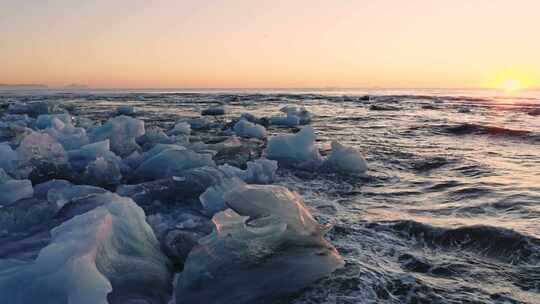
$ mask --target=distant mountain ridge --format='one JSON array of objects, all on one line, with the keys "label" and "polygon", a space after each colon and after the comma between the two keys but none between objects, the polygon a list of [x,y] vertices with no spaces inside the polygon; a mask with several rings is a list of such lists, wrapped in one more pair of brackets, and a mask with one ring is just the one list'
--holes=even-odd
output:
[{"label": "distant mountain ridge", "polygon": [[0,83],[0,89],[45,89],[49,87],[47,85],[39,84],[4,84]]}]

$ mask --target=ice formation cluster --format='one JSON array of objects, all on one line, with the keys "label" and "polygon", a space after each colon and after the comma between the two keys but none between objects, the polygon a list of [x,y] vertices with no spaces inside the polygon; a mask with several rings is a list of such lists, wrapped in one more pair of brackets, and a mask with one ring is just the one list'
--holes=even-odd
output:
[{"label": "ice formation cluster", "polygon": [[[202,111],[203,117],[180,117],[171,125],[146,125],[133,105],[125,105],[112,109],[101,121],[92,117],[74,116],[70,111],[77,106],[41,101],[5,104],[0,115],[0,303],[29,304],[170,303],[262,303],[292,294],[327,276],[344,264],[338,252],[324,237],[329,227],[320,225],[311,214],[300,195],[274,183],[279,179],[279,167],[344,174],[365,174],[367,166],[361,154],[352,148],[333,141],[331,153],[324,158],[319,152],[314,128],[308,125],[314,117],[305,107],[288,106],[281,109],[283,115],[265,118],[246,113],[227,122],[230,114],[224,105],[212,106]],[[307,125],[295,134],[276,134],[271,132],[300,125]]]}]

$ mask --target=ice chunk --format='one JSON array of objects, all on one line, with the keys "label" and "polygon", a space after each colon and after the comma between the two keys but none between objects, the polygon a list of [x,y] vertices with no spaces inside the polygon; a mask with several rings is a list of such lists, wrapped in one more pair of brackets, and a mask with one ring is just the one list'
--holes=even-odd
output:
[{"label": "ice chunk", "polygon": [[111,186],[118,185],[122,179],[122,176],[119,162],[115,162],[113,159],[107,158],[99,157],[87,166],[85,174],[85,178],[88,184],[103,186]]},{"label": "ice chunk", "polygon": [[5,143],[0,143],[0,168],[1,168],[9,172],[9,171],[13,170],[17,166],[18,156],[17,154],[6,141]]},{"label": "ice chunk", "polygon": [[189,123],[185,122],[179,122],[175,124],[174,128],[169,131],[168,133],[171,135],[190,135],[191,133],[191,126]]},{"label": "ice chunk", "polygon": [[227,111],[224,105],[219,105],[217,106],[213,106],[206,109],[201,112],[202,115],[209,115],[214,116],[225,115]]},{"label": "ice chunk", "polygon": [[63,114],[58,114],[48,115],[50,114],[39,115],[36,121],[36,127],[40,129],[44,129],[52,127],[55,123],[57,126],[59,122],[65,125],[72,125],[72,118],[70,114],[65,113]]},{"label": "ice chunk", "polygon": [[225,194],[224,198],[228,206],[240,215],[247,216],[254,219],[259,219],[265,217],[271,217],[276,218],[286,224],[286,236],[288,240],[297,244],[325,244],[323,237],[325,231],[312,216],[305,205],[302,198],[299,194],[290,191],[285,187],[274,185],[241,185],[234,188]]},{"label": "ice chunk", "polygon": [[239,178],[232,177],[234,178],[228,178],[206,189],[206,190],[199,198],[200,202],[207,214],[212,215],[220,211],[227,209],[224,196],[230,190],[244,184]]},{"label": "ice chunk", "polygon": [[47,194],[47,200],[52,203],[56,205],[57,210],[61,209],[63,206],[73,201],[80,200],[108,192],[103,188],[85,185],[76,185],[69,187],[58,187],[50,189]]},{"label": "ice chunk", "polygon": [[243,119],[250,122],[254,124],[262,124],[262,120],[253,114],[245,112],[247,113],[241,113],[240,119]]},{"label": "ice chunk", "polygon": [[295,134],[286,134],[274,136],[269,139],[266,151],[266,157],[269,159],[276,160],[281,164],[289,166],[304,167],[315,167],[320,165],[321,157],[315,143],[316,135],[315,137],[314,129],[310,126],[306,126],[299,132]]},{"label": "ice chunk", "polygon": [[27,248],[36,245],[38,250],[46,245],[41,242],[37,244],[32,244],[26,239],[21,242],[20,240],[31,235],[35,235],[37,231],[46,230],[47,233],[56,211],[53,205],[42,199],[28,198],[19,200],[16,203],[0,208],[0,239],[2,239],[2,246],[0,246],[0,257],[4,258],[7,256],[25,254],[37,255],[34,248]]},{"label": "ice chunk", "polygon": [[23,138],[18,148],[16,149],[20,163],[25,164],[33,160],[44,160],[55,163],[67,162],[67,156],[63,147],[54,139],[50,135],[37,132],[31,132]]},{"label": "ice chunk", "polygon": [[247,169],[243,179],[248,183],[263,184],[269,184],[274,182],[276,178],[276,172],[278,165],[276,161],[263,158],[261,158],[254,161],[247,162]]},{"label": "ice chunk", "polygon": [[108,139],[110,140],[111,149],[114,153],[123,157],[128,155],[134,151],[140,149],[139,145],[136,142],[136,138],[145,134],[145,129],[143,121],[126,116],[118,116],[107,121],[104,125],[93,130],[90,135],[92,142],[101,141]]},{"label": "ice chunk", "polygon": [[233,129],[237,136],[249,138],[255,138],[262,139],[266,138],[267,135],[266,130],[263,126],[252,123],[243,119],[241,119],[235,124]]},{"label": "ice chunk", "polygon": [[166,150],[172,149],[179,150],[186,150],[186,148],[180,145],[172,144],[156,144],[153,148],[141,154],[136,151],[123,160],[131,167],[135,169],[141,165],[142,163],[151,158]]},{"label": "ice chunk", "polygon": [[[212,234],[199,240],[199,244],[189,254],[182,273],[177,278],[175,295],[176,303],[196,303],[219,304],[231,303],[240,304],[267,302],[286,296],[308,286],[315,281],[326,276],[343,265],[343,261],[335,249],[321,237],[324,230],[318,228],[317,224],[296,196],[284,190],[269,186],[261,188],[252,188],[245,186],[244,190],[239,190],[230,195],[225,195],[228,205],[231,199],[238,200],[249,205],[240,211],[259,217],[248,218],[241,216],[229,209],[215,215],[213,219],[216,227]],[[246,200],[253,198],[260,200],[254,205]],[[294,242],[293,239],[308,239],[303,242]],[[252,190],[261,192],[260,194],[252,193]]]},{"label": "ice chunk", "polygon": [[170,144],[174,141],[167,135],[158,127],[151,127],[145,130],[145,134],[137,138],[136,142],[144,148],[142,149],[149,149],[158,144]]},{"label": "ice chunk", "polygon": [[324,162],[326,168],[338,172],[353,174],[363,174],[368,170],[367,164],[361,153],[354,148],[345,146],[335,141],[331,143],[332,149],[331,153]]},{"label": "ice chunk", "polygon": [[56,113],[60,112],[59,108],[57,103],[53,102],[41,101],[32,102],[25,104],[22,103],[10,104],[8,108],[8,112],[14,114],[28,114],[33,117],[36,117],[40,115]]},{"label": "ice chunk", "polygon": [[64,180],[58,179],[54,179],[40,184],[35,185],[34,190],[34,196],[40,199],[47,199],[47,195],[50,190],[55,189],[59,189],[68,188],[73,186],[71,182]]},{"label": "ice chunk", "polygon": [[133,185],[122,185],[117,188],[117,194],[130,197],[141,205],[147,205],[157,200],[164,203],[171,203],[181,201],[188,201],[191,199],[196,199],[209,187],[222,181],[225,177],[221,171],[214,167],[200,167],[182,172],[181,174],[169,178]]},{"label": "ice chunk", "polygon": [[212,123],[206,118],[204,117],[199,117],[195,118],[183,119],[177,122],[185,122],[189,124],[191,128],[191,129],[196,130],[206,129],[209,128]]},{"label": "ice chunk", "polygon": [[140,180],[149,180],[170,177],[180,175],[183,171],[194,168],[206,166],[215,166],[214,162],[210,154],[200,154],[190,150],[167,149],[144,161],[134,172],[135,179]]},{"label": "ice chunk", "polygon": [[169,260],[159,251],[159,245],[151,229],[145,221],[144,211],[129,199],[112,194],[105,194],[100,197],[105,204],[89,212],[75,217],[52,230],[52,242],[41,251],[35,261],[25,263],[12,260],[4,260],[0,262],[0,302],[14,304],[57,304],[61,303],[96,304],[139,302],[161,303],[165,302],[171,290],[170,281]]},{"label": "ice chunk", "polygon": [[135,115],[136,113],[136,108],[133,106],[123,105],[125,106],[120,106],[116,108],[115,115],[118,116],[124,115],[131,116]]},{"label": "ice chunk", "polygon": [[71,165],[75,171],[80,172],[84,170],[90,162],[94,161],[99,157],[104,157],[113,158],[116,156],[110,150],[110,140],[105,140],[103,141],[97,142],[83,146],[77,150],[68,151],[68,155]]},{"label": "ice chunk", "polygon": [[302,125],[310,123],[312,118],[312,115],[305,107],[291,106],[288,105],[280,109],[280,111],[287,114],[287,116],[295,116],[299,118],[299,124],[303,124]]},{"label": "ice chunk", "polygon": [[126,165],[133,169],[135,169],[139,166],[142,161],[142,156],[139,152],[135,151],[127,157],[122,160]]},{"label": "ice chunk", "polygon": [[247,169],[245,170],[227,164],[219,166],[219,169],[228,177],[237,177],[243,180],[248,183],[261,184],[267,184],[271,183],[275,180],[276,176],[276,171],[278,167],[277,162],[273,160],[269,160],[264,158],[261,158],[254,161],[247,162]]},{"label": "ice chunk", "polygon": [[71,123],[65,123],[61,121],[57,118],[52,118],[51,126],[46,129],[45,132],[57,140],[66,150],[70,150],[77,149],[84,145],[88,144],[89,140],[84,128],[78,128],[74,127]]},{"label": "ice chunk", "polygon": [[90,129],[96,127],[98,124],[98,122],[96,122],[89,118],[80,116],[75,116],[74,118],[75,124],[76,126],[81,127],[85,129]]},{"label": "ice chunk", "polygon": [[205,236],[203,233],[195,231],[179,229],[172,229],[167,232],[161,241],[162,247],[164,251],[174,262],[182,267],[189,253],[198,243],[201,238]]},{"label": "ice chunk", "polygon": [[3,116],[3,121],[0,121],[0,141],[7,141],[20,142],[21,139],[27,132],[26,126],[27,127],[26,123],[22,124],[11,122],[5,121],[5,116]]},{"label": "ice chunk", "polygon": [[270,123],[273,125],[279,125],[288,126],[292,127],[297,126],[300,124],[300,119],[298,116],[294,115],[288,115],[286,116],[272,116],[270,119]]},{"label": "ice chunk", "polygon": [[16,174],[18,178],[23,178],[30,177],[31,180],[36,183],[42,182],[55,177],[67,177],[70,173],[67,155],[63,147],[53,138],[47,134],[35,132],[31,132],[24,137],[16,151],[18,155],[18,166]]},{"label": "ice chunk", "polygon": [[30,180],[19,180],[13,179],[11,180],[5,180],[2,182],[0,182],[0,205],[6,205],[11,204],[21,199],[33,197],[33,189],[32,184]]},{"label": "ice chunk", "polygon": [[9,175],[8,175],[1,167],[0,170],[0,183],[1,183],[14,179]]}]

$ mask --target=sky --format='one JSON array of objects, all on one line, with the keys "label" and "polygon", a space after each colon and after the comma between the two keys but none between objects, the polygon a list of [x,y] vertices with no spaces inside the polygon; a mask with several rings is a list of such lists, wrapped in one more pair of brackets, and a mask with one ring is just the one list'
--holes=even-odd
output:
[{"label": "sky", "polygon": [[425,88],[540,87],[540,0],[410,0],[406,1],[386,0],[276,0],[272,1],[252,0],[76,0],[0,0],[0,83],[37,83],[52,86],[61,86],[74,83],[106,88],[311,88],[319,87],[370,88]]}]

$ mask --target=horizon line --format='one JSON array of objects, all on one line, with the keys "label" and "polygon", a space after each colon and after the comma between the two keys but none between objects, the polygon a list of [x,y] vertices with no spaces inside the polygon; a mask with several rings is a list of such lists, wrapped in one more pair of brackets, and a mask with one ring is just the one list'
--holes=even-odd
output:
[{"label": "horizon line", "polygon": [[[18,89],[35,90],[58,90],[81,91],[85,91],[94,90],[98,91],[119,90],[127,90],[131,91],[138,90],[199,90],[203,91],[206,90],[210,91],[223,90],[316,90],[320,91],[329,90],[484,90],[505,91],[501,89],[490,87],[392,87],[370,86],[372,87],[354,86],[350,87],[346,86],[341,87],[337,86],[319,87],[238,87],[155,87],[105,87],[99,86],[95,87],[83,85],[76,85],[54,86],[43,84],[34,84],[30,83],[26,84],[10,84],[0,83],[0,90],[14,90]],[[515,91],[533,91],[540,90],[540,87],[531,87],[518,89]]]}]

